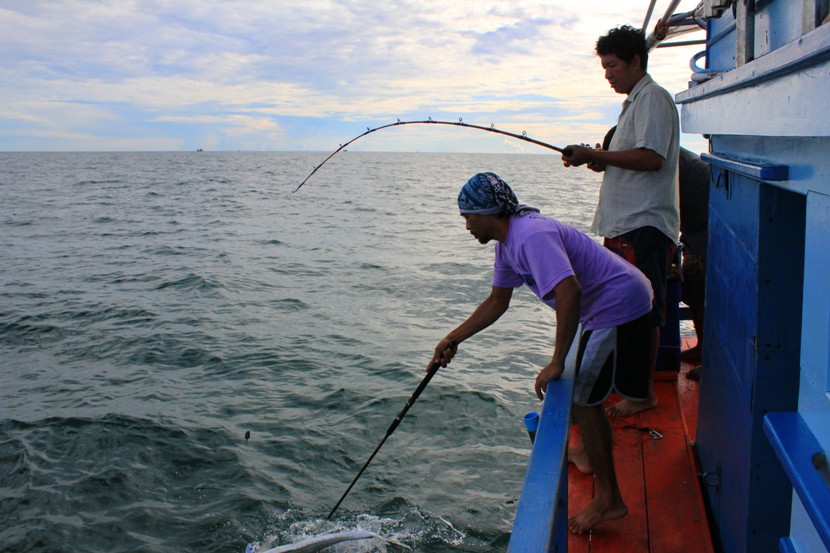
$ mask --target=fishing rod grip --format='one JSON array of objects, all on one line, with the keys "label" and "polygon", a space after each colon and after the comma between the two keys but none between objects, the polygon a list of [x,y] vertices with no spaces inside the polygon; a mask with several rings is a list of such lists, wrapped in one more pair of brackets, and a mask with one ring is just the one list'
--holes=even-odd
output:
[{"label": "fishing rod grip", "polygon": [[562,154],[568,157],[570,157],[572,154],[573,156],[573,149],[570,148],[566,148],[562,150]]}]

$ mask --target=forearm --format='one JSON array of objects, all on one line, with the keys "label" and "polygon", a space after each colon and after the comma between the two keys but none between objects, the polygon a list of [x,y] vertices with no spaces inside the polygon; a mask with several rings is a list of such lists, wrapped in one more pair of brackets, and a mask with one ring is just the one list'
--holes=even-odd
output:
[{"label": "forearm", "polygon": [[436,363],[443,367],[450,363],[456,352],[458,344],[491,325],[501,317],[507,309],[512,295],[513,288],[498,288],[494,286],[490,294],[463,323],[449,333],[439,342],[434,351],[433,357],[426,369],[431,370]]},{"label": "forearm", "polygon": [[642,148],[628,150],[616,151],[593,150],[589,156],[592,162],[628,170],[652,172],[660,170],[662,168],[664,161],[662,157],[654,151]]},{"label": "forearm", "polygon": [[567,164],[577,166],[587,164],[589,168],[595,170],[609,166],[617,167],[622,169],[647,172],[660,170],[664,163],[664,159],[654,151],[643,148],[615,151],[596,150],[576,145],[571,145],[566,148],[572,150],[571,156],[562,155],[562,160]]}]

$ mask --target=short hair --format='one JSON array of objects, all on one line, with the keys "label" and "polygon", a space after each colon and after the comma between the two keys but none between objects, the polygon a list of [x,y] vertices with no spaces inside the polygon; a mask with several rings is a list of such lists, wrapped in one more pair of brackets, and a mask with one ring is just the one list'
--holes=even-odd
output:
[{"label": "short hair", "polygon": [[628,25],[624,25],[617,28],[611,29],[608,34],[599,38],[596,44],[596,53],[598,56],[609,55],[615,55],[619,58],[627,63],[631,63],[635,55],[639,55],[642,69],[647,71],[648,55],[648,50],[645,35],[643,31]]}]

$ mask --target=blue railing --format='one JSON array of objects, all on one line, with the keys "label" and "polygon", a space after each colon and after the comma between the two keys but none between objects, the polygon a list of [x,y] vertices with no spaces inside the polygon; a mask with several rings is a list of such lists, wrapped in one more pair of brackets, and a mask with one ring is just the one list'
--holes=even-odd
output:
[{"label": "blue railing", "polygon": [[571,413],[575,359],[577,347],[576,342],[571,349],[564,373],[560,379],[549,383],[527,470],[508,549],[511,553],[544,552],[567,552],[568,472],[567,452]]},{"label": "blue railing", "polygon": [[[826,453],[800,414],[796,412],[777,412],[767,414],[764,419],[764,430],[810,519],[825,548],[830,551],[830,471]],[[796,550],[788,537],[784,537],[779,545],[782,551]]]}]

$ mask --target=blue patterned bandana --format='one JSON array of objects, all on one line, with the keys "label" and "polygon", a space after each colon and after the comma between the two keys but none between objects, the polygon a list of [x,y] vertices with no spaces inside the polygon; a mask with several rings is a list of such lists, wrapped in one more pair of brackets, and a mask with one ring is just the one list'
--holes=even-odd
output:
[{"label": "blue patterned bandana", "polygon": [[461,214],[494,215],[502,213],[509,215],[522,214],[529,211],[538,212],[536,208],[519,204],[517,198],[508,184],[495,174],[487,172],[488,173],[478,173],[468,180],[461,190],[458,197],[458,205]]}]

